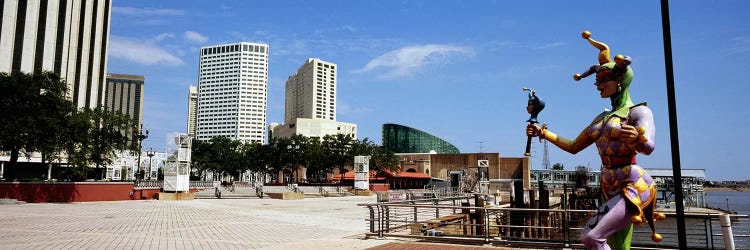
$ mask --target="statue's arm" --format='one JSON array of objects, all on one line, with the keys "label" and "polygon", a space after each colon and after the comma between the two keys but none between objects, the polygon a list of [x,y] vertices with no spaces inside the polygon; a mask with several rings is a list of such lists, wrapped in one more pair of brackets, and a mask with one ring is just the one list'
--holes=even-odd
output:
[{"label": "statue's arm", "polygon": [[637,107],[632,108],[629,114],[629,118],[630,124],[636,127],[639,133],[635,148],[639,152],[648,155],[652,153],[655,148],[655,127],[654,123],[653,114],[651,110],[646,105],[636,106]]},{"label": "statue's arm", "polygon": [[591,128],[595,125],[593,123],[581,131],[577,137],[573,140],[568,139],[560,136],[546,129],[541,129],[540,137],[547,140],[555,145],[561,149],[572,154],[575,154],[581,151],[595,142],[596,138],[592,135],[591,131],[595,128]]}]

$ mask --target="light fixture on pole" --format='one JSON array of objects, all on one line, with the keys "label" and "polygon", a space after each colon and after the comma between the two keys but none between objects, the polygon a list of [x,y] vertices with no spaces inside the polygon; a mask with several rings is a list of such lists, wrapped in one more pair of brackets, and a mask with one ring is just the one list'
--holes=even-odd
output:
[{"label": "light fixture on pole", "polygon": [[150,180],[153,178],[157,178],[159,177],[153,176],[152,176],[151,172],[153,167],[152,158],[155,154],[155,153],[151,147],[149,151],[147,151],[147,156],[149,157],[148,174],[148,179]]},{"label": "light fixture on pole", "polygon": [[138,134],[136,134],[136,137],[138,141],[138,163],[137,168],[140,173],[141,177],[140,179],[142,180],[144,176],[141,167],[141,161],[142,141],[148,138],[149,133],[149,129],[147,127],[144,135],[142,130],[143,124],[141,124],[141,128]]}]

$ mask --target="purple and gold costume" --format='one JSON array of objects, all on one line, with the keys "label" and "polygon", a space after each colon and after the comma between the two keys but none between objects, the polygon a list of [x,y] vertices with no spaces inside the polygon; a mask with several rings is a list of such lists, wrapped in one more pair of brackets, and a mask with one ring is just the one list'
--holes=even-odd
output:
[{"label": "purple and gold costume", "polygon": [[[587,30],[582,36],[601,51],[598,56],[599,64],[592,66],[581,75],[575,75],[573,79],[578,80],[596,72],[597,84],[615,81],[621,86],[609,97],[612,104],[612,111],[606,111],[598,116],[573,140],[560,137],[546,129],[544,125],[540,128],[530,124],[532,131],[527,130],[527,134],[540,136],[567,152],[575,154],[595,143],[602,161],[601,178],[601,189],[606,202],[600,206],[595,215],[589,220],[582,233],[581,240],[588,249],[610,249],[606,238],[634,224],[648,223],[653,232],[652,240],[661,242],[662,236],[655,232],[654,223],[657,219],[664,219],[664,214],[654,212],[654,203],[656,196],[656,187],[654,181],[636,162],[636,154],[641,153],[647,155],[653,151],[655,131],[652,111],[644,104],[634,105],[630,99],[628,88],[632,80],[633,72],[629,66],[631,62],[629,57],[617,55],[613,62],[609,57],[609,47],[590,38],[590,34]],[[619,137],[624,125],[633,126],[639,135],[633,140],[626,141]],[[629,248],[629,242],[611,242],[614,246]]]}]

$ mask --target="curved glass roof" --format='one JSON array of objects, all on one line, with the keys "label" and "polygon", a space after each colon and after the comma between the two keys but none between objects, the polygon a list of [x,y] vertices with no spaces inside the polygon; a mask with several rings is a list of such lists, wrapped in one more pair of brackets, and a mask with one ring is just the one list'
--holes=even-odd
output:
[{"label": "curved glass roof", "polygon": [[395,153],[429,153],[432,151],[443,154],[457,154],[461,152],[453,145],[444,140],[420,130],[405,126],[396,124],[387,123],[382,125],[382,138],[383,146]]}]

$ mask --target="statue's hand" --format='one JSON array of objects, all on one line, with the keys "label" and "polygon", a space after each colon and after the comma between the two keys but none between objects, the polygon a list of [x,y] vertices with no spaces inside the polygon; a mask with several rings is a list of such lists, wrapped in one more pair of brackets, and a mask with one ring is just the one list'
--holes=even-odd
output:
[{"label": "statue's hand", "polygon": [[622,124],[619,130],[618,138],[622,141],[628,143],[634,142],[638,137],[640,135],[639,132],[634,126],[630,125],[626,125]]},{"label": "statue's hand", "polygon": [[527,136],[536,137],[540,135],[541,129],[539,126],[532,124],[528,124],[526,130],[526,131]]}]

